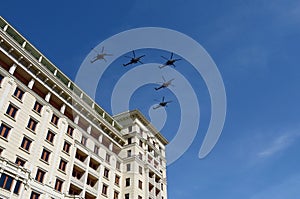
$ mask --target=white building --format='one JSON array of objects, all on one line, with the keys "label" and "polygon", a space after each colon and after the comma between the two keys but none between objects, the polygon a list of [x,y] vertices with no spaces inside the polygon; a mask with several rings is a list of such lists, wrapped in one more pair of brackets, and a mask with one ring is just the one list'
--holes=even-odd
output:
[{"label": "white building", "polygon": [[167,199],[165,146],[168,142],[146,119],[140,112],[136,110],[111,116],[107,113],[79,88],[8,23],[0,16],[0,172],[0,198],[21,199],[68,198],[105,199]]}]

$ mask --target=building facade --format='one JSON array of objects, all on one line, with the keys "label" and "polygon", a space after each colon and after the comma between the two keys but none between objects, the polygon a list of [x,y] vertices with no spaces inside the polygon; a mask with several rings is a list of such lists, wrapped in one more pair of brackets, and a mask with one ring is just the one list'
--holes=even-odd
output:
[{"label": "building facade", "polygon": [[45,199],[75,198],[98,199],[167,199],[166,163],[165,148],[168,142],[147,120],[138,110],[128,111],[112,117],[106,112],[79,88],[8,23],[0,16],[0,173],[0,199]]}]

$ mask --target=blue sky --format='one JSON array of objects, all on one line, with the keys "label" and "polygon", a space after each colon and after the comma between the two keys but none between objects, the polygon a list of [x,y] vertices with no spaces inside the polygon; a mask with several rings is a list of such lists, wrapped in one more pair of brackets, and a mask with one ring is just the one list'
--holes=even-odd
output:
[{"label": "blue sky", "polygon": [[[294,199],[299,197],[300,173],[299,169],[300,129],[299,121],[300,109],[299,103],[300,97],[299,87],[300,83],[299,55],[300,31],[300,2],[295,0],[253,1],[184,1],[180,0],[166,1],[107,1],[69,2],[52,0],[47,2],[31,1],[22,2],[8,1],[1,3],[1,15],[64,72],[73,80],[81,64],[92,48],[109,37],[123,31],[134,28],[151,26],[169,28],[183,33],[191,37],[201,44],[214,60],[223,78],[227,97],[227,115],[225,125],[219,141],[211,153],[203,159],[198,159],[198,152],[209,124],[210,112],[210,101],[208,91],[201,77],[192,75],[193,71],[185,61],[179,62],[176,70],[185,75],[194,86],[201,108],[201,120],[197,135],[190,147],[179,160],[168,166],[168,194],[171,199],[191,198],[220,199]],[[153,103],[153,99],[159,99],[163,95],[174,100],[167,109],[168,117],[162,132],[170,141],[176,132],[180,114],[180,109],[175,95],[168,91],[163,94],[153,92],[152,85],[145,85],[135,92],[130,103],[130,108],[138,108],[147,115],[148,109]],[[110,99],[105,95],[111,93],[111,86],[126,69],[116,67],[127,60],[121,56],[105,74],[102,80],[105,87],[103,92],[98,88],[96,100],[110,113]],[[143,49],[137,52],[152,55],[145,57],[145,61],[150,61],[150,57],[158,57],[156,62],[161,61],[160,55],[168,56],[168,52]],[[159,76],[168,75],[162,72]]]}]

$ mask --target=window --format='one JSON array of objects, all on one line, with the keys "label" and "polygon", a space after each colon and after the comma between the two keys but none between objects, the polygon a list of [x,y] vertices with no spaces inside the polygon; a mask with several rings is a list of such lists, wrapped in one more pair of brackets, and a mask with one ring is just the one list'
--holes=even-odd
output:
[{"label": "window", "polygon": [[36,175],[35,180],[39,182],[43,183],[44,178],[45,174],[45,171],[44,171],[40,169],[38,169]]},{"label": "window", "polygon": [[142,195],[141,197],[139,194],[138,199],[142,199]]},{"label": "window", "polygon": [[132,130],[132,126],[129,126],[128,129],[129,132],[133,131]]},{"label": "window", "polygon": [[29,151],[32,141],[27,138],[28,137],[23,137],[22,143],[21,144],[21,148],[26,149],[24,150]]},{"label": "window", "polygon": [[38,102],[36,101],[34,105],[34,106],[33,110],[37,112],[37,113],[41,113],[41,110],[43,106]]},{"label": "window", "polygon": [[73,134],[74,128],[70,126],[68,126],[67,132],[68,136],[69,134],[72,138]]},{"label": "window", "polygon": [[18,157],[17,157],[15,162],[18,166],[22,166],[23,167],[24,166],[26,161]]},{"label": "window", "polygon": [[0,74],[0,85],[2,81],[4,77],[4,76]]},{"label": "window", "polygon": [[131,155],[132,151],[130,150],[128,150],[127,153],[127,157],[131,157]]},{"label": "window", "polygon": [[129,171],[131,170],[131,165],[129,164],[126,165],[126,170]]},{"label": "window", "polygon": [[143,143],[142,140],[139,140],[139,146],[142,147],[143,147]]},{"label": "window", "polygon": [[125,199],[129,199],[129,193],[128,193],[126,194],[125,195]]},{"label": "window", "polygon": [[163,183],[161,183],[161,190],[165,189],[164,188]]},{"label": "window", "polygon": [[0,156],[2,154],[3,150],[3,148],[0,148]]},{"label": "window", "polygon": [[60,192],[61,192],[63,183],[63,181],[59,179],[56,179],[55,186],[55,190],[56,190]]},{"label": "window", "polygon": [[81,144],[85,146],[86,146],[87,138],[83,136],[82,135]]},{"label": "window", "polygon": [[62,159],[60,161],[59,168],[61,171],[65,171],[66,169],[67,161],[66,161]]},{"label": "window", "polygon": [[11,187],[13,180],[14,179],[10,176],[3,173],[2,174],[0,180],[0,187],[4,189],[10,191],[11,189]]},{"label": "window", "polygon": [[106,154],[106,159],[105,157],[106,162],[108,162],[109,164],[110,160],[110,154]]},{"label": "window", "polygon": [[125,185],[126,187],[130,186],[130,178],[126,178],[125,181]]},{"label": "window", "polygon": [[109,177],[109,169],[105,168],[104,171],[104,177],[107,178]]},{"label": "window", "polygon": [[47,162],[48,162],[50,154],[50,151],[46,150],[48,149],[43,149],[41,157],[41,159]]},{"label": "window", "polygon": [[116,175],[115,176],[115,184],[118,185],[119,185],[120,181],[120,176]]},{"label": "window", "polygon": [[40,195],[40,194],[33,191],[32,190],[30,197],[30,199],[39,199]]},{"label": "window", "polygon": [[18,194],[19,194],[21,183],[22,182],[18,180],[15,185],[15,187],[13,193]]},{"label": "window", "polygon": [[27,126],[30,130],[35,131],[36,127],[38,122],[31,118],[30,118]]},{"label": "window", "polygon": [[141,190],[142,188],[142,181],[140,180],[139,179],[138,186]]},{"label": "window", "polygon": [[23,100],[22,99],[24,92],[25,91],[23,91],[19,88],[17,87],[14,93],[14,96],[18,98],[19,100]]},{"label": "window", "polygon": [[118,160],[116,163],[116,169],[120,170],[120,166],[121,164]]},{"label": "window", "polygon": [[120,192],[114,191],[114,198],[112,199],[118,199],[119,193]]},{"label": "window", "polygon": [[140,151],[139,153],[139,159],[142,160],[143,160],[143,155]]},{"label": "window", "polygon": [[48,129],[47,137],[46,135],[46,140],[50,142],[51,143],[53,143],[55,135],[54,133],[49,130]]},{"label": "window", "polygon": [[127,143],[128,141],[128,145],[131,144],[132,144],[132,138],[128,138]]},{"label": "window", "polygon": [[140,165],[139,168],[139,174],[143,174],[143,169]]},{"label": "window", "polygon": [[102,190],[102,194],[107,195],[107,191],[108,187],[107,185],[103,184]]},{"label": "window", "polygon": [[55,115],[55,114],[53,114],[51,119],[51,123],[57,126],[59,118],[57,118],[59,117]]},{"label": "window", "polygon": [[11,129],[11,128],[4,124],[1,124],[0,129],[0,136],[5,137],[3,138],[7,138]]},{"label": "window", "polygon": [[94,148],[94,153],[97,154],[99,153],[99,147],[95,145]]},{"label": "window", "polygon": [[66,141],[64,142],[63,151],[64,151],[69,154],[71,144]]},{"label": "window", "polygon": [[11,104],[10,104],[7,109],[6,114],[13,118],[15,118],[16,114],[18,110],[18,109]]}]

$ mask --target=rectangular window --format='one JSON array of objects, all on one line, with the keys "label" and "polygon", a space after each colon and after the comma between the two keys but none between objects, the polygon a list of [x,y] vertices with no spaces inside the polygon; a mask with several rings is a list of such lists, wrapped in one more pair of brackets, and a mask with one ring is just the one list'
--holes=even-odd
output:
[{"label": "rectangular window", "polygon": [[59,179],[56,179],[55,186],[55,190],[56,190],[60,192],[62,191],[62,189],[63,181]]},{"label": "rectangular window", "polygon": [[125,199],[129,199],[129,193],[128,193],[126,194],[125,195]]},{"label": "rectangular window", "polygon": [[143,143],[141,139],[139,142],[139,146],[142,147],[143,147]]},{"label": "rectangular window", "polygon": [[15,185],[13,193],[18,195],[20,190],[21,183],[22,182],[18,180]]},{"label": "rectangular window", "polygon": [[24,166],[26,161],[18,157],[17,156],[15,163],[19,166],[25,167]]},{"label": "rectangular window", "polygon": [[69,154],[71,144],[66,141],[64,142],[63,151],[64,151]]},{"label": "rectangular window", "polygon": [[104,171],[104,176],[105,178],[109,178],[109,169],[105,168]]},{"label": "rectangular window", "polygon": [[30,197],[30,199],[39,199],[40,195],[40,194],[33,191],[32,190]]},{"label": "rectangular window", "polygon": [[10,104],[7,109],[6,114],[13,118],[15,118],[16,114],[18,110],[18,109],[11,104]]},{"label": "rectangular window", "polygon": [[65,171],[66,169],[67,161],[66,161],[62,159],[60,161],[59,168],[60,170]]},{"label": "rectangular window", "polygon": [[97,154],[99,153],[99,147],[95,145],[94,148],[94,153]]},{"label": "rectangular window", "polygon": [[110,161],[110,156],[111,158],[110,154],[106,154],[106,158],[105,159],[108,164]]},{"label": "rectangular window", "polygon": [[18,87],[15,89],[14,96],[16,97],[20,100],[22,100],[23,94],[24,96],[24,91],[23,91],[19,88]]},{"label": "rectangular window", "polygon": [[55,125],[56,126],[57,126],[59,118],[57,118],[59,117],[55,115],[55,114],[53,114],[51,119],[51,123]]},{"label": "rectangular window", "polygon": [[132,130],[132,126],[129,126],[128,129],[129,132],[133,131]]},{"label": "rectangular window", "polygon": [[116,169],[120,170],[120,166],[121,164],[118,160],[116,163]]},{"label": "rectangular window", "polygon": [[3,173],[2,174],[0,180],[0,187],[6,190],[10,191],[11,189],[12,184],[13,180],[14,179],[10,176]]},{"label": "rectangular window", "polygon": [[127,153],[127,157],[131,157],[131,155],[132,151],[130,150],[128,150]]},{"label": "rectangular window", "polygon": [[120,192],[114,191],[114,198],[112,199],[118,199],[119,193]]},{"label": "rectangular window", "polygon": [[83,136],[82,135],[81,144],[85,146],[86,146],[87,138]]},{"label": "rectangular window", "polygon": [[107,191],[108,187],[107,185],[103,184],[102,190],[102,194],[107,195]]},{"label": "rectangular window", "polygon": [[40,169],[38,169],[36,175],[35,180],[39,182],[43,183],[44,178],[45,174],[45,171],[44,171]]},{"label": "rectangular window", "polygon": [[129,171],[131,170],[131,164],[127,164],[126,166],[126,170]]},{"label": "rectangular window", "polygon": [[[3,80],[4,76],[0,74],[0,84],[1,84],[2,80]],[[1,85],[0,85],[0,86],[1,86]]]},{"label": "rectangular window", "polygon": [[33,131],[35,131],[36,127],[38,122],[31,118],[30,117],[27,127]]},{"label": "rectangular window", "polygon": [[138,199],[142,199],[142,195],[141,197],[139,194]]},{"label": "rectangular window", "polygon": [[143,181],[139,180],[138,185],[139,189],[143,189],[142,188],[143,184],[142,186],[142,182]]},{"label": "rectangular window", "polygon": [[69,134],[72,138],[73,134],[74,128],[70,126],[68,126],[67,132],[68,136]]},{"label": "rectangular window", "polygon": [[126,178],[125,181],[125,185],[126,187],[130,186],[130,178]]},{"label": "rectangular window", "polygon": [[34,106],[33,110],[37,112],[37,113],[41,113],[41,110],[43,106],[38,102],[36,101],[34,105]]},{"label": "rectangular window", "polygon": [[139,174],[143,174],[143,169],[140,165],[139,168]]},{"label": "rectangular window", "polygon": [[28,137],[23,137],[22,143],[21,144],[21,148],[26,149],[24,150],[29,151],[32,141],[27,138]]},{"label": "rectangular window", "polygon": [[49,161],[50,151],[46,150],[48,149],[43,149],[41,157],[41,159],[47,162]]},{"label": "rectangular window", "polygon": [[116,175],[115,176],[115,184],[118,185],[119,185],[120,181],[120,176]]},{"label": "rectangular window", "polygon": [[132,144],[132,138],[128,138],[127,143],[128,141],[128,145],[131,144]]},{"label": "rectangular window", "polygon": [[140,151],[139,153],[139,159],[142,160],[143,160],[143,155]]},{"label": "rectangular window", "polygon": [[46,135],[46,140],[50,142],[51,143],[53,143],[55,135],[54,133],[49,130],[48,129],[47,137]]},{"label": "rectangular window", "polygon": [[11,129],[11,128],[4,124],[1,124],[0,129],[0,136],[5,137],[3,138],[7,138]]},{"label": "rectangular window", "polygon": [[0,148],[0,155],[2,155],[3,149],[4,148]]}]

